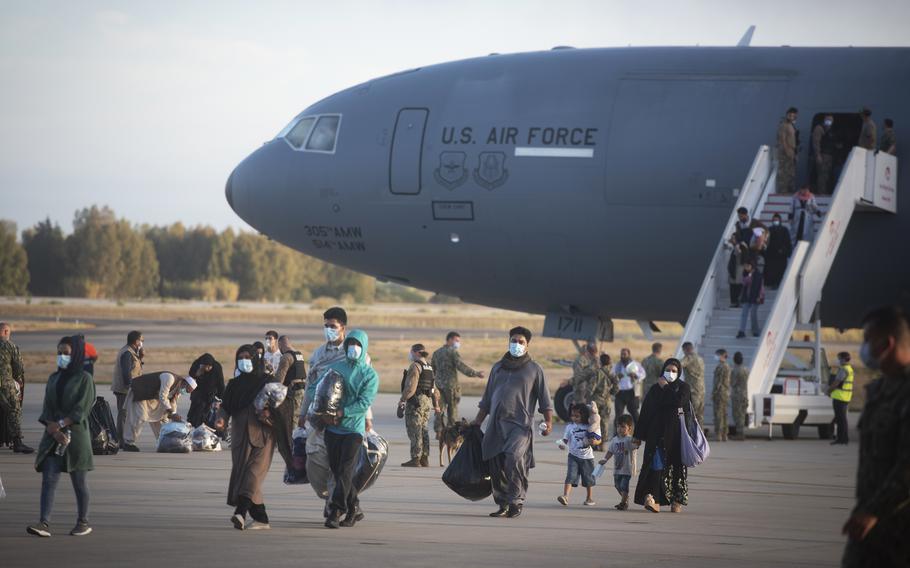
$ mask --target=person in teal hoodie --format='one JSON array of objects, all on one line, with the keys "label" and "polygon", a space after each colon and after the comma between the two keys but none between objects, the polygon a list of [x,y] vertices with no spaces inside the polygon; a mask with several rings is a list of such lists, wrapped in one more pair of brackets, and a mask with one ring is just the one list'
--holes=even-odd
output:
[{"label": "person in teal hoodie", "polygon": [[329,514],[325,523],[327,528],[351,527],[364,517],[359,506],[358,491],[353,482],[353,477],[365,434],[365,417],[378,391],[378,375],[367,361],[368,339],[367,334],[361,330],[354,330],[349,333],[344,342],[346,358],[330,367],[344,376],[344,388],[341,408],[333,423],[326,426],[325,441],[331,471],[335,480],[334,491],[329,501]]}]

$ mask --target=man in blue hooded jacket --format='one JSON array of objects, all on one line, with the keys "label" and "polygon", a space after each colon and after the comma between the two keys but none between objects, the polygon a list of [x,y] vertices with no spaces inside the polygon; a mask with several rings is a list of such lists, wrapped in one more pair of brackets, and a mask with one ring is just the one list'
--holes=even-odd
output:
[{"label": "man in blue hooded jacket", "polygon": [[358,489],[352,481],[363,442],[366,415],[378,391],[378,374],[367,362],[368,336],[361,330],[353,330],[344,341],[345,359],[332,364],[331,368],[344,376],[344,387],[341,407],[333,422],[326,427],[324,437],[331,471],[335,481],[334,490],[329,501],[329,514],[325,523],[327,528],[351,527],[363,517],[359,506]]}]

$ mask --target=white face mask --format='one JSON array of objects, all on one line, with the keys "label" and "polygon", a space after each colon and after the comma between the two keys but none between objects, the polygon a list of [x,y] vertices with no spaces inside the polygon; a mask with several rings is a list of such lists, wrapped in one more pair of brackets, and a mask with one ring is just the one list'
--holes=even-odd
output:
[{"label": "white face mask", "polygon": [[663,378],[664,378],[669,382],[674,382],[677,378],[678,375],[677,372],[668,370],[663,373]]},{"label": "white face mask", "polygon": [[333,327],[324,327],[324,333],[325,337],[328,342],[334,342],[338,340],[340,336],[340,330]]},{"label": "white face mask", "polygon": [[63,369],[67,368],[71,361],[71,356],[63,354],[58,354],[57,359],[57,367]]},{"label": "white face mask", "polygon": [[453,349],[457,350],[460,349],[460,341],[454,341],[452,345]]},{"label": "white face mask", "polygon": [[781,225],[781,221],[779,220],[774,220],[773,223],[774,226],[779,226]]},{"label": "white face mask", "polygon": [[526,346],[520,343],[516,342],[510,342],[509,346],[509,350],[510,354],[514,357],[521,357],[525,354],[527,350]]},{"label": "white face mask", "polygon": [[360,359],[362,352],[362,347],[357,345],[349,345],[346,353],[348,358],[356,361]]},{"label": "white face mask", "polygon": [[826,120],[825,119],[824,124],[827,127],[831,127],[833,123],[833,121],[831,120]]},{"label": "white face mask", "polygon": [[715,354],[713,357],[715,362],[719,362],[720,360],[720,356]]},{"label": "white face mask", "polygon": [[410,362],[414,362],[416,360],[414,356],[413,352],[409,352],[408,355],[408,359]]},{"label": "white face mask", "polygon": [[237,366],[238,370],[242,373],[250,373],[253,369],[253,365],[252,360],[248,359],[241,359],[237,361]]}]

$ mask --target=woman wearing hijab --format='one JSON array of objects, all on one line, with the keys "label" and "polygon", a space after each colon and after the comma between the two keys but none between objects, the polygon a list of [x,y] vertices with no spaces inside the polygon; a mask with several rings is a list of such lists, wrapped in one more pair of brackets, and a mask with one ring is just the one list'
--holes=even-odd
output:
[{"label": "woman wearing hijab", "polygon": [[[275,447],[272,429],[258,420],[253,403],[257,395],[269,379],[263,370],[263,362],[252,345],[243,345],[236,351],[235,362],[240,374],[228,383],[215,429],[223,430],[227,421],[231,419],[231,441],[232,467],[228,490],[227,504],[236,508],[230,520],[236,529],[270,529],[268,516],[263,501],[262,485],[268,473]],[[248,525],[245,518],[248,512],[253,520]]]},{"label": "woman wearing hijab", "polygon": [[266,350],[264,344],[259,341],[255,341],[252,345],[255,350],[256,359],[262,361],[263,369],[265,374],[270,375],[274,375],[275,370],[270,363],[265,360],[265,354]]},{"label": "woman wearing hijab", "polygon": [[682,367],[678,359],[670,358],[664,363],[660,379],[646,394],[634,435],[635,441],[642,441],[646,443],[639,480],[636,488],[634,502],[655,513],[659,512],[661,506],[671,505],[671,512],[678,513],[688,501],[687,468],[681,462],[681,429],[678,416],[680,412],[684,413],[687,427],[694,428],[690,386],[679,379]]},{"label": "woman wearing hijab", "polygon": [[56,489],[61,472],[69,473],[76,496],[77,508],[77,523],[70,533],[74,536],[84,536],[92,532],[88,519],[89,492],[86,482],[87,472],[93,469],[92,447],[88,420],[96,395],[92,377],[84,368],[84,339],[80,336],[62,337],[57,348],[57,371],[48,378],[42,412],[39,420],[46,428],[39,447],[36,462],[36,470],[42,473],[42,486],[40,502],[40,521],[26,528],[29,534],[44,537],[51,537],[50,522]]},{"label": "woman wearing hijab", "polygon": [[814,195],[810,190],[809,186],[805,185],[794,195],[791,201],[791,210],[790,215],[792,243],[794,247],[799,240],[811,240],[813,235],[813,220],[810,216],[814,215],[821,218],[822,214],[818,206]]},{"label": "woman wearing hijab", "polygon": [[767,287],[771,289],[778,289],[787,266],[787,262],[792,252],[792,244],[789,230],[782,224],[780,214],[774,213],[772,220],[772,225],[769,231],[768,245],[763,254],[765,259],[764,280]]},{"label": "woman wearing hijab", "polygon": [[197,386],[192,392],[190,397],[191,403],[187,416],[187,421],[196,428],[205,422],[215,397],[222,398],[225,387],[222,367],[211,354],[205,353],[193,362],[189,371],[189,375],[197,380]]}]

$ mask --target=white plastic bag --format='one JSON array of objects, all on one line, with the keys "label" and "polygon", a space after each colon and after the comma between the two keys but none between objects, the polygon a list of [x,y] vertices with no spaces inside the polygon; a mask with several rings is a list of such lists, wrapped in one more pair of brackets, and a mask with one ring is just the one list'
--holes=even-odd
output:
[{"label": "white plastic bag", "polygon": [[162,426],[159,434],[157,451],[161,453],[188,453],[192,451],[192,441],[191,428],[189,424],[185,422],[169,422]]},{"label": "white plastic bag", "polygon": [[193,451],[221,451],[221,444],[219,438],[213,429],[203,424],[192,431],[192,447]]},{"label": "white plastic bag", "polygon": [[256,397],[254,404],[256,411],[261,412],[267,407],[276,408],[282,404],[287,395],[287,387],[277,382],[271,382],[264,385]]}]

